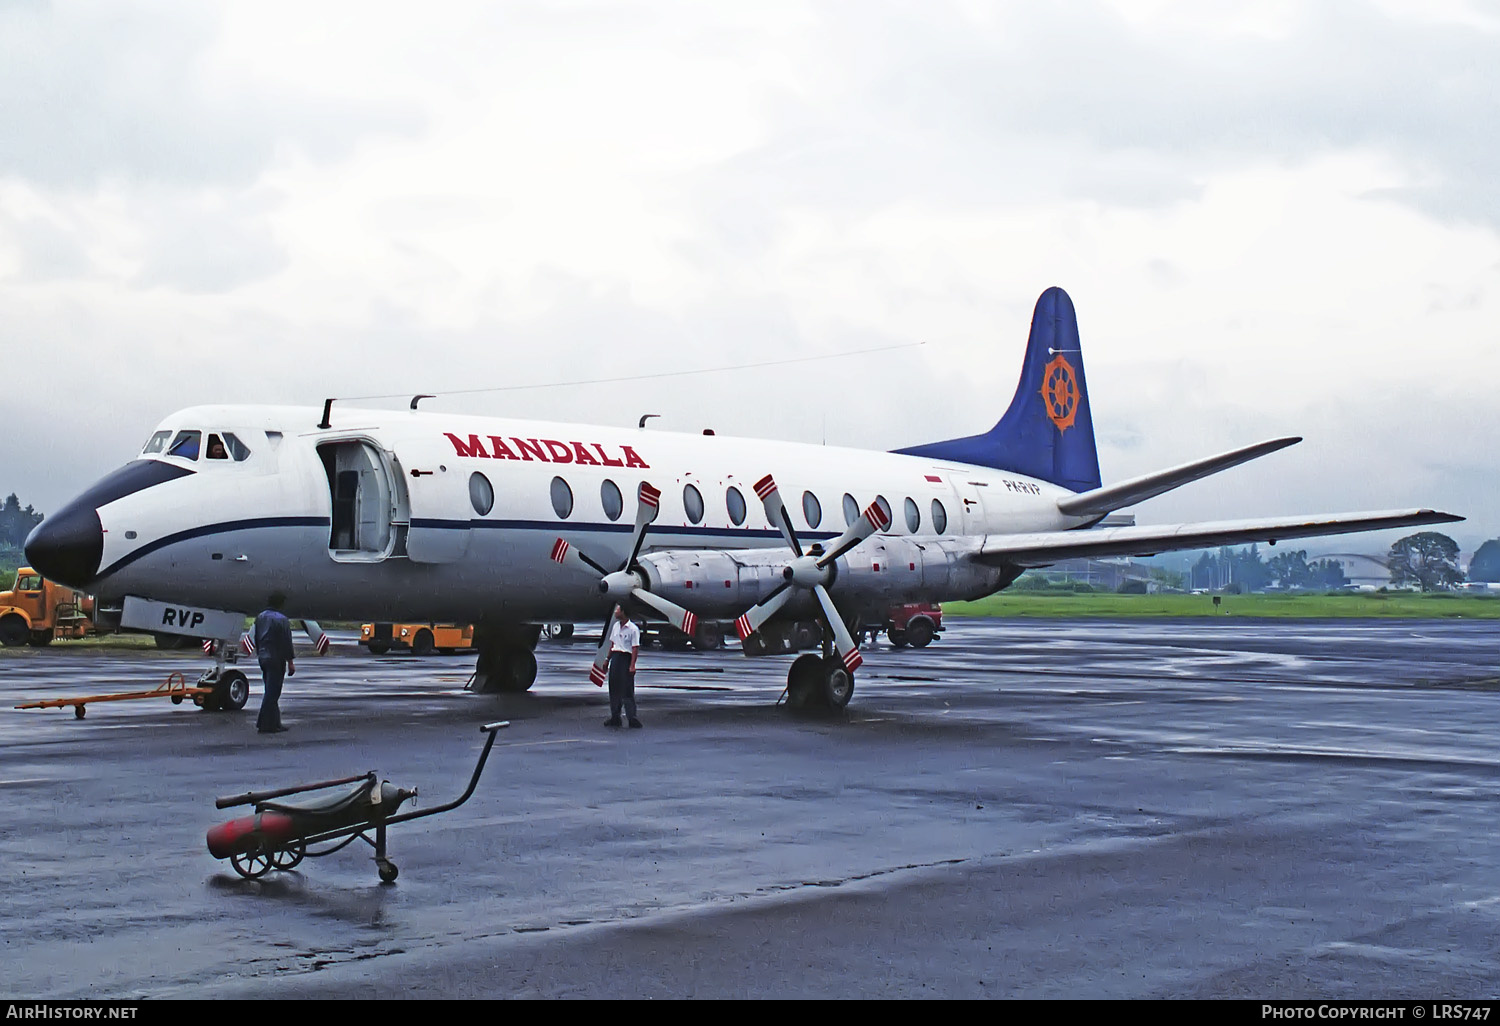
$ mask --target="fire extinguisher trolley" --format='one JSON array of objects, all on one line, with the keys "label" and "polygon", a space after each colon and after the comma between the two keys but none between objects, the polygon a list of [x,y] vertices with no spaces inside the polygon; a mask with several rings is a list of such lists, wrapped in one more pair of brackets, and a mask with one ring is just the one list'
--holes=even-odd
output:
[{"label": "fire extinguisher trolley", "polygon": [[[379,780],[375,771],[346,778],[216,799],[217,809],[254,804],[254,814],[214,826],[207,833],[208,850],[215,858],[228,859],[237,873],[248,879],[259,878],[272,870],[291,871],[306,857],[316,858],[334,853],[359,838],[374,848],[379,879],[386,884],[397,880],[398,868],[386,855],[386,831],[391,826],[453,810],[466,802],[473,794],[499,729],[510,726],[507,720],[484,725],[481,730],[488,735],[466,791],[454,802],[421,811],[396,814],[401,804],[418,793]],[[288,796],[352,785],[337,793],[294,801],[279,800]],[[332,842],[330,847],[314,851],[312,846]]]}]

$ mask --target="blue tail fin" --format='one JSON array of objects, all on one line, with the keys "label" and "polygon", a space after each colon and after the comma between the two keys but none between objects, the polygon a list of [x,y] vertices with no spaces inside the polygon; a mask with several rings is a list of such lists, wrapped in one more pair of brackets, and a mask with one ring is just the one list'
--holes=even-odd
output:
[{"label": "blue tail fin", "polygon": [[1012,471],[1082,492],[1100,487],[1101,482],[1076,316],[1071,299],[1061,288],[1051,287],[1042,294],[1036,305],[1019,385],[1009,408],[988,433],[900,449],[900,453]]}]

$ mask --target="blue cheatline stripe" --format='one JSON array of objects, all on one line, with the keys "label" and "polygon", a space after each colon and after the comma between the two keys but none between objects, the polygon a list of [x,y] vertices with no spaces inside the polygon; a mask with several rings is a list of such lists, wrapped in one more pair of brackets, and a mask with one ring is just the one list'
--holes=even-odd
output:
[{"label": "blue cheatline stripe", "polygon": [[290,527],[328,527],[331,519],[324,517],[305,517],[275,517],[238,520],[202,526],[171,534],[144,545],[117,561],[99,574],[96,580],[101,580],[146,556],[178,542],[246,529]]},{"label": "blue cheatline stripe", "polygon": [[[561,521],[508,520],[457,520],[426,518],[413,518],[411,528],[439,530],[498,529],[533,531],[615,533],[628,535],[634,531],[634,523],[592,523]],[[738,538],[779,540],[783,537],[778,530],[703,526],[659,526],[654,524],[647,527],[647,535],[708,536],[730,536]],[[842,533],[804,530],[797,533],[800,538],[831,541]]]},{"label": "blue cheatline stripe", "polygon": [[[98,575],[98,581],[146,556],[178,542],[249,529],[289,527],[329,527],[331,520],[326,517],[271,517],[231,521],[198,527],[168,535],[142,546],[119,560]],[[417,518],[410,522],[411,528],[438,530],[495,529],[549,532],[583,532],[628,534],[633,531],[633,524],[516,520],[452,520]],[[780,540],[780,532],[775,530],[736,528],[661,526],[648,527],[648,534],[671,535],[682,537],[717,537],[728,536],[750,540]],[[829,540],[838,537],[838,533],[802,531],[798,537],[815,540]]]}]

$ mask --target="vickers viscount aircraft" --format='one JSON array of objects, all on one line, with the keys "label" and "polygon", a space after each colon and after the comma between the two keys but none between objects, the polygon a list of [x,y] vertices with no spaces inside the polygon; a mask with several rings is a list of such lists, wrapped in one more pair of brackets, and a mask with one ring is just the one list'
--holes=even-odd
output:
[{"label": "vickers viscount aircraft", "polygon": [[[862,615],[903,603],[979,598],[1007,587],[1024,571],[1072,557],[1129,555],[1451,522],[1462,518],[1424,508],[1155,526],[1095,527],[1109,513],[1296,443],[1281,437],[1104,487],[1101,482],[1076,317],[1067,293],[1052,287],[1037,302],[1018,390],[1003,417],[986,433],[886,453],[783,442],[428,412],[345,407],[200,406],[172,414],[157,427],[138,456],[45,519],[26,540],[26,557],[45,576],[123,603],[156,601],[252,613],[281,591],[293,617],[474,622],[478,658],[474,687],[482,691],[523,691],[536,679],[535,624],[605,618],[618,602],[693,634],[702,621],[734,622],[741,638],[811,616],[824,625],[823,655],[804,654],[791,665],[787,684],[793,704],[843,707],[849,700],[861,658],[849,629]],[[603,648],[591,676],[602,677]]]}]

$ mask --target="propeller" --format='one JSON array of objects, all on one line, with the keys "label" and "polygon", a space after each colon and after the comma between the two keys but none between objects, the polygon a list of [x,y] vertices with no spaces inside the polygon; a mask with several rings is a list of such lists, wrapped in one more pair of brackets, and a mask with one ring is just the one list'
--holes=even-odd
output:
[{"label": "propeller", "polygon": [[793,596],[793,588],[802,588],[814,592],[834,635],[835,647],[847,670],[851,673],[864,661],[825,587],[832,579],[832,565],[844,554],[890,523],[889,515],[874,502],[825,550],[816,545],[808,553],[804,553],[772,475],[768,474],[754,485],[757,496],[762,500],[767,518],[781,533],[796,556],[783,571],[783,582],[758,603],[736,620],[736,630],[742,641],[755,632]]},{"label": "propeller", "polygon": [[[643,543],[647,527],[655,520],[660,505],[660,491],[645,481],[639,485],[637,512],[630,553],[618,570],[611,571],[561,538],[556,539],[550,556],[555,562],[597,576],[600,593],[615,600],[617,607],[631,597],[653,609],[684,634],[692,636],[696,631],[697,615],[647,590],[644,575],[634,568]],[[609,650],[609,629],[607,624],[600,647],[595,656],[589,679],[599,687],[604,684]]]}]

